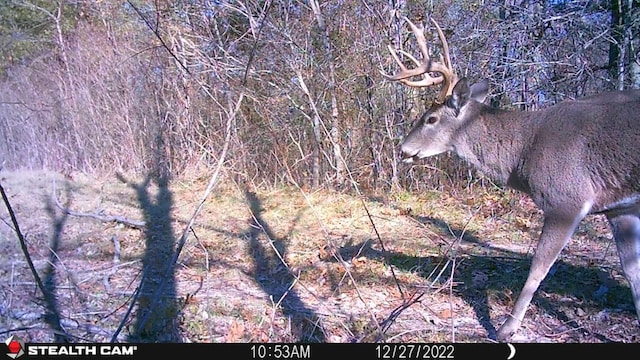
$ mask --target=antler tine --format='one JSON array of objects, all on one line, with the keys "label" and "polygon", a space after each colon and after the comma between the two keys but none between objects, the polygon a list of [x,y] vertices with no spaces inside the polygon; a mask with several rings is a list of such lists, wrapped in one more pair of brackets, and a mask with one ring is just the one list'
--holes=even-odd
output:
[{"label": "antler tine", "polygon": [[442,45],[444,55],[441,55],[441,61],[443,61],[443,66],[447,71],[442,73],[444,80],[445,84],[443,85],[439,99],[439,102],[444,102],[447,96],[451,95],[456,82],[457,82],[457,77],[453,69],[451,62],[449,50],[448,43],[444,34],[442,30],[436,21],[431,17],[431,21],[435,26]]},{"label": "antler tine", "polygon": [[[410,60],[416,64],[416,67],[412,69],[407,68],[398,57],[398,52],[389,44],[388,48],[393,58],[400,68],[402,70],[394,75],[388,75],[382,72],[382,75],[393,81],[400,81],[404,84],[413,87],[423,87],[438,84],[444,80],[440,77],[433,77],[428,74],[431,62],[423,28],[415,25],[406,17],[403,19],[409,24],[416,39],[422,54],[423,59],[422,63],[412,56],[403,50],[399,50],[403,55],[407,56]],[[424,75],[422,80],[415,81],[409,80],[410,77]]]},{"label": "antler tine", "polygon": [[[391,80],[395,81],[399,81],[408,86],[415,87],[425,87],[439,84],[444,82],[438,102],[443,102],[446,97],[452,92],[455,75],[453,72],[449,55],[448,45],[445,37],[441,29],[436,22],[432,18],[431,20],[435,25],[443,47],[445,58],[441,57],[441,62],[432,61],[429,54],[429,50],[424,33],[424,29],[422,26],[418,27],[406,17],[403,19],[409,24],[416,39],[419,48],[422,54],[422,62],[418,61],[415,57],[402,50],[395,51],[389,44],[388,48],[393,58],[400,68],[400,71],[394,75],[388,75],[382,72],[382,75]],[[412,69],[408,69],[400,60],[398,56],[398,51],[411,60],[417,66]],[[411,80],[409,79],[416,76],[422,76],[421,80]],[[430,73],[438,73],[439,75],[434,76]]]}]

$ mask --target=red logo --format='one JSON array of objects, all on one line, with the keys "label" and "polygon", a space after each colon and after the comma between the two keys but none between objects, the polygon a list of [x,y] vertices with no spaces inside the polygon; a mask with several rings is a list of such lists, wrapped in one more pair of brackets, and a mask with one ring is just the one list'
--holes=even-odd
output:
[{"label": "red logo", "polygon": [[4,342],[7,346],[8,350],[7,356],[13,359],[15,359],[21,357],[24,353],[25,346],[23,341],[17,337],[15,336],[11,336]]}]

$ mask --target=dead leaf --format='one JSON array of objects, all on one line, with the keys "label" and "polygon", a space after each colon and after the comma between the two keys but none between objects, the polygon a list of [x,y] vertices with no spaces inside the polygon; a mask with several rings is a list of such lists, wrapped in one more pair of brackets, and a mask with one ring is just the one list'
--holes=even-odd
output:
[{"label": "dead leaf", "polygon": [[234,320],[229,327],[228,332],[225,338],[226,342],[240,342],[240,340],[242,340],[244,333],[245,327],[243,323],[236,320]]},{"label": "dead leaf", "polygon": [[324,245],[323,247],[319,249],[319,258],[324,261],[330,260],[334,255],[335,257],[335,250],[332,246],[328,245]]},{"label": "dead leaf", "polygon": [[443,310],[439,312],[438,313],[438,317],[442,319],[450,319],[452,316],[453,315],[451,310],[448,308],[447,308]]},{"label": "dead leaf", "polygon": [[363,266],[367,263],[367,258],[363,256],[360,257],[352,259],[352,263],[354,267],[358,267]]},{"label": "dead leaf", "polygon": [[515,219],[515,224],[519,229],[524,230],[529,230],[531,227],[531,223],[529,219],[517,216]]}]

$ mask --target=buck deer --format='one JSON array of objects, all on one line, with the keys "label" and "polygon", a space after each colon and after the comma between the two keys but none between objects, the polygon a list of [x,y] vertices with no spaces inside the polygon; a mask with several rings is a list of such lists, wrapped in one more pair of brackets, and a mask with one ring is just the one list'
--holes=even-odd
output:
[{"label": "buck deer", "polygon": [[417,40],[422,56],[421,62],[406,52],[399,50],[416,66],[408,69],[399,58],[397,52],[389,45],[390,53],[401,69],[393,76],[382,74],[386,77],[412,87],[421,87],[442,84],[440,95],[434,105],[420,117],[401,145],[402,159],[407,162],[451,151],[491,178],[527,194],[544,213],[544,223],[528,277],[509,317],[496,333],[499,340],[508,340],[520,326],[534,293],[571,237],[579,222],[588,214],[605,214],[611,226],[624,273],[630,285],[637,313],[640,320],[640,150],[640,91],[610,92],[573,101],[565,101],[543,110],[526,112],[499,110],[483,104],[489,89],[486,81],[470,86],[465,78],[458,80],[453,70],[445,37],[437,23],[433,21],[443,47],[443,55],[437,63],[430,58],[423,27],[418,27],[405,18]]}]

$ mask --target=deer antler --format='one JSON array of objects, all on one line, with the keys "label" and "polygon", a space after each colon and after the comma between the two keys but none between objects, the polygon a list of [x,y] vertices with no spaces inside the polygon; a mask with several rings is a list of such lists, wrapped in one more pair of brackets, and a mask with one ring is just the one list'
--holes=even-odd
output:
[{"label": "deer antler", "polygon": [[[389,51],[401,70],[394,75],[388,75],[382,72],[382,75],[391,80],[395,81],[399,81],[408,86],[413,87],[426,87],[443,83],[440,95],[437,101],[442,104],[447,96],[451,95],[454,86],[457,79],[452,67],[449,52],[448,44],[443,32],[435,20],[431,19],[437,30],[443,49],[444,56],[441,55],[440,62],[435,62],[430,58],[428,46],[424,34],[424,28],[416,26],[406,17],[403,19],[409,24],[416,39],[422,54],[422,63],[410,54],[402,50],[398,50],[417,66],[412,69],[408,69],[400,60],[396,50],[388,44]],[[409,80],[416,76],[422,76],[421,80]],[[439,73],[440,75],[433,76],[432,73]]]}]

